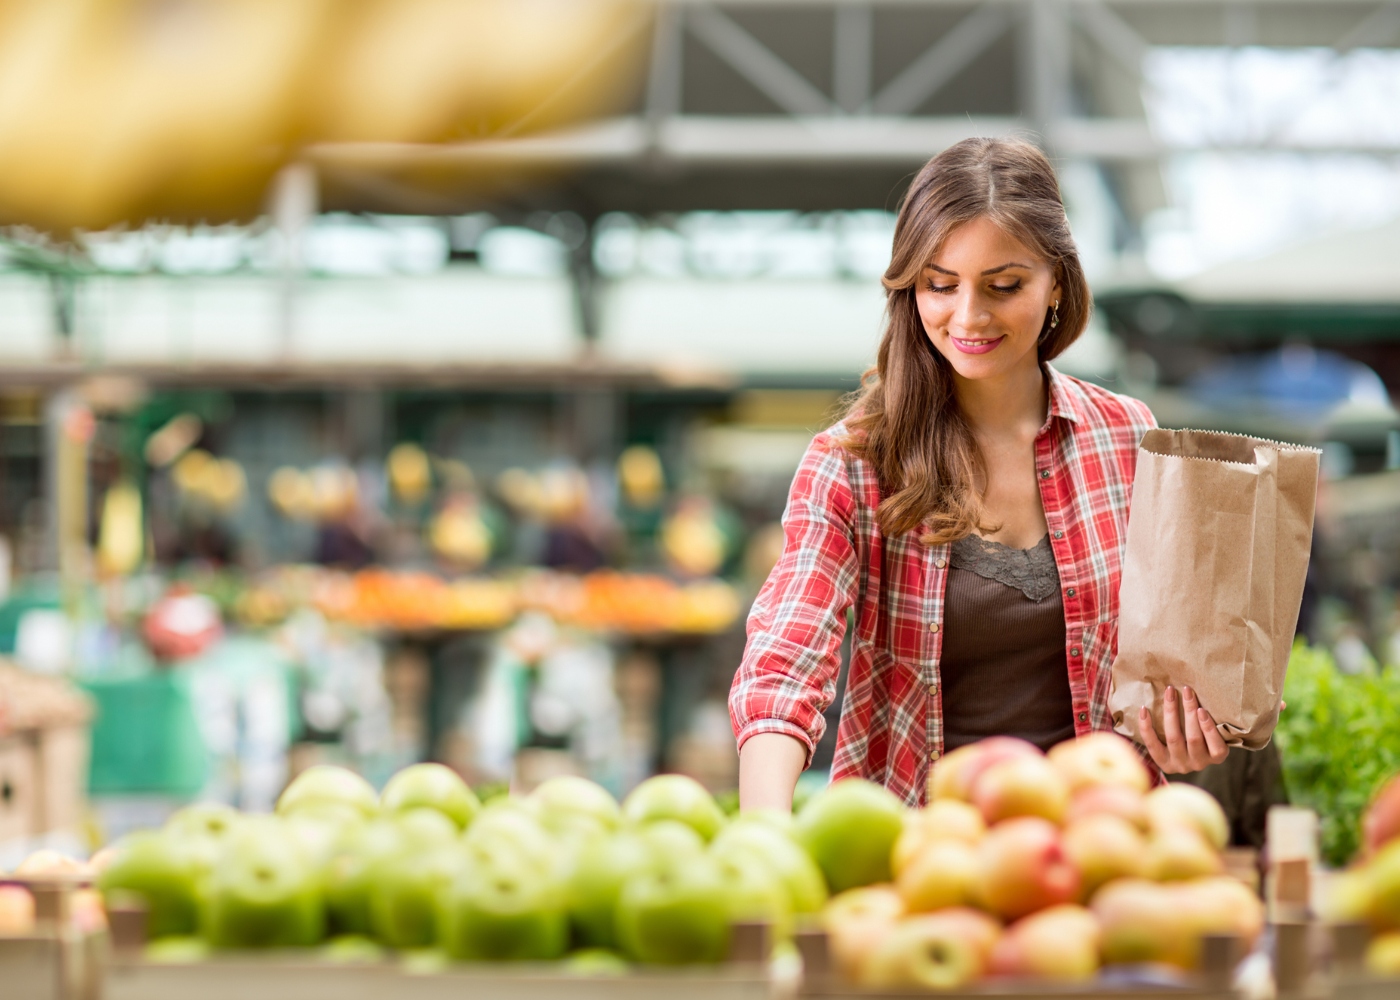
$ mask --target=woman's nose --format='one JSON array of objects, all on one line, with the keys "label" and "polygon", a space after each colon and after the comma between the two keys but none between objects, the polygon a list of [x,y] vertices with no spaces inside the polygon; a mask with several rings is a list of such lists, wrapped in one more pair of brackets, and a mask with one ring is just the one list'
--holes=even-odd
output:
[{"label": "woman's nose", "polygon": [[980,295],[973,290],[960,289],[957,294],[954,309],[954,321],[956,325],[964,329],[973,330],[980,329],[988,322],[990,315],[986,309]]}]

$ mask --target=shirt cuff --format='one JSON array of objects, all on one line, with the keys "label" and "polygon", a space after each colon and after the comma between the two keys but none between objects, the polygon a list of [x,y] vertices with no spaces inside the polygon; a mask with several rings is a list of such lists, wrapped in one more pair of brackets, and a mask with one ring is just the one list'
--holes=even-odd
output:
[{"label": "shirt cuff", "polygon": [[808,732],[796,724],[786,720],[775,718],[759,718],[746,723],[739,731],[736,738],[737,746],[740,751],[747,740],[756,735],[763,733],[776,733],[796,739],[805,747],[806,757],[803,767],[804,771],[811,764],[816,744]]}]

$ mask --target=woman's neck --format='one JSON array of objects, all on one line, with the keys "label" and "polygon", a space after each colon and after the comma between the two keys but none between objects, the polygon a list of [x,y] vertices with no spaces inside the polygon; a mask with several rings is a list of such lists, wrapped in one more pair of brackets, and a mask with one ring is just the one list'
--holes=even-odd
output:
[{"label": "woman's neck", "polygon": [[1038,362],[1032,354],[1032,364],[1022,366],[995,378],[971,380],[955,375],[955,390],[960,408],[975,433],[997,435],[1019,431],[1029,426],[1038,430],[1045,421],[1048,402],[1048,382]]}]

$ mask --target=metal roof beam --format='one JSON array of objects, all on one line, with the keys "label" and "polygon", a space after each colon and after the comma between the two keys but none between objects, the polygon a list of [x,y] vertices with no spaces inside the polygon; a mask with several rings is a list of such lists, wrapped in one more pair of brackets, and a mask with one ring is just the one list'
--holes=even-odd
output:
[{"label": "metal roof beam", "polygon": [[736,22],[715,7],[708,4],[694,7],[687,12],[686,21],[690,32],[781,109],[792,115],[814,115],[827,114],[833,111],[833,101]]},{"label": "metal roof beam", "polygon": [[984,2],[935,43],[886,85],[872,100],[873,113],[883,115],[906,115],[912,113],[955,77],[1004,34],[1013,22],[1013,8],[1004,3]]}]

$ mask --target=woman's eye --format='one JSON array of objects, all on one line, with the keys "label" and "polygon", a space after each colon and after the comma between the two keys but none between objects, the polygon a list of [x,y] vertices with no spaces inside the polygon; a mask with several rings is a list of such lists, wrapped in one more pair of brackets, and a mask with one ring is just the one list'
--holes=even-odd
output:
[{"label": "woman's eye", "polygon": [[992,285],[991,287],[994,291],[1005,294],[1009,294],[1018,291],[1021,287],[1021,282],[1017,281],[1007,285]]},{"label": "woman's eye", "polygon": [[939,285],[929,280],[927,286],[928,290],[935,293],[946,294],[955,291],[957,286],[955,284],[945,285]]}]

